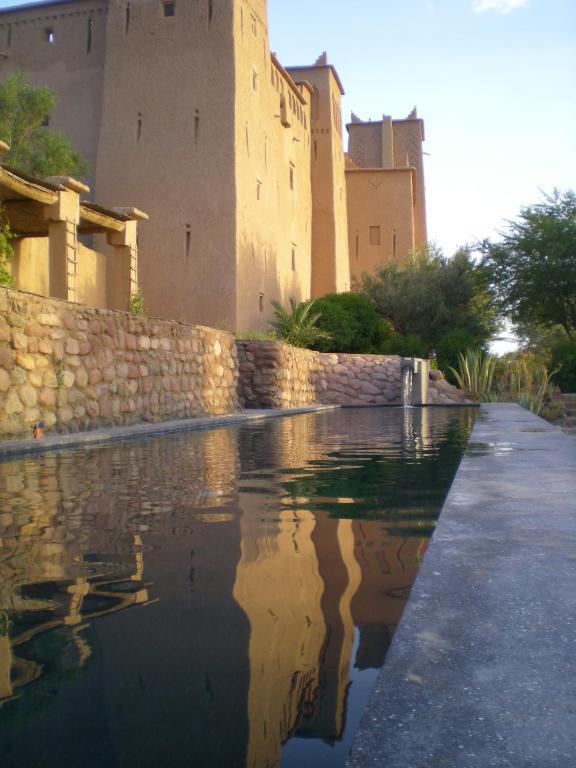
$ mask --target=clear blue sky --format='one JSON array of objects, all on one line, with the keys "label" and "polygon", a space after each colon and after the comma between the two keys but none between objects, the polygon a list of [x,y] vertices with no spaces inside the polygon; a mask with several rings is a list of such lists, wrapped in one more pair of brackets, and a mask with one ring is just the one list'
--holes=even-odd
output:
[{"label": "clear blue sky", "polygon": [[[504,219],[514,217],[521,206],[539,199],[539,189],[576,188],[576,0],[333,0],[268,0],[272,46],[285,66],[312,63],[324,49],[339,72],[347,92],[344,104],[346,121],[351,109],[364,119],[379,119],[383,113],[405,117],[415,104],[426,123],[427,181],[430,237],[450,254],[458,244],[493,235]],[[21,4],[12,0],[0,0],[0,7]]]}]

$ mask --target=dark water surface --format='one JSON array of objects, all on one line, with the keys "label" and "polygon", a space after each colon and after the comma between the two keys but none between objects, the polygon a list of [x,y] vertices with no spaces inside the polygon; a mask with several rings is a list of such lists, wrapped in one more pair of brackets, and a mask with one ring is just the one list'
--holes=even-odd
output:
[{"label": "dark water surface", "polygon": [[123,767],[256,768],[336,768],[344,765],[358,722],[397,625],[439,511],[459,463],[475,414],[465,409],[361,409],[291,417],[256,424],[42,455],[0,464],[0,766],[9,767],[108,768]]}]

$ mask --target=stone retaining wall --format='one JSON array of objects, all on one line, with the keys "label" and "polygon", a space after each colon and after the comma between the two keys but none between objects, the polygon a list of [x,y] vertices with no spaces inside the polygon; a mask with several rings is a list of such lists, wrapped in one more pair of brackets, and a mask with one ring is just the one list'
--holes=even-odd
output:
[{"label": "stone retaining wall", "polygon": [[[315,404],[336,404],[344,406],[380,406],[401,404],[401,357],[395,356],[321,353],[295,348],[278,341],[237,341],[240,374],[239,383],[239,401],[244,408],[284,408]],[[433,371],[428,389],[428,403],[436,405],[460,405],[473,404],[462,392],[445,381],[439,372]]]},{"label": "stone retaining wall", "polygon": [[337,354],[321,353],[295,348],[280,342],[270,341],[237,341],[240,374],[239,385],[239,402],[246,408],[292,407],[312,404],[367,405],[375,406],[401,403],[400,380],[400,358],[396,356]]},{"label": "stone retaining wall", "polygon": [[32,426],[42,420],[47,430],[70,432],[107,426],[230,413],[237,410],[237,360],[233,335],[222,331],[87,307],[0,287],[0,437],[31,437]]}]

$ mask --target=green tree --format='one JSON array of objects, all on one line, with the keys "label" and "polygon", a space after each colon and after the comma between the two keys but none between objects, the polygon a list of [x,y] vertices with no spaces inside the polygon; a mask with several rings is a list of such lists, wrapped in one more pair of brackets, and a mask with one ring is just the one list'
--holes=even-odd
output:
[{"label": "green tree", "polygon": [[392,265],[383,266],[373,275],[363,275],[361,289],[373,302],[378,312],[389,321],[396,332],[405,337],[419,336],[427,354],[434,353],[442,338],[455,329],[467,334],[474,340],[476,346],[483,346],[494,333],[497,326],[493,302],[485,282],[484,271],[475,264],[468,249],[460,249],[451,259],[447,258],[434,246],[415,252],[403,267]]},{"label": "green tree", "polygon": [[522,209],[517,220],[508,222],[506,231],[499,233],[501,238],[498,242],[483,241],[479,246],[482,262],[501,313],[509,317],[513,323],[546,328],[560,326],[569,339],[576,339],[576,195],[572,190],[562,193],[555,189],[552,195],[545,195],[543,202]]},{"label": "green tree", "polygon": [[16,170],[36,176],[62,175],[83,176],[88,172],[88,167],[80,155],[71,148],[68,138],[62,134],[51,131],[47,124],[56,103],[56,96],[49,88],[32,86],[27,82],[22,74],[9,77],[0,84],[0,139],[10,145],[10,151],[2,160]]},{"label": "green tree", "polygon": [[328,332],[319,328],[317,324],[320,318],[320,313],[316,309],[314,300],[299,303],[292,297],[290,303],[291,311],[286,311],[278,301],[272,300],[275,319],[269,323],[279,338],[296,347],[310,348],[321,340],[327,340],[331,337]]},{"label": "green tree", "polygon": [[315,301],[314,309],[321,314],[316,325],[327,332],[331,338],[324,338],[315,343],[314,348],[326,352],[362,353],[367,354],[381,352],[383,343],[391,336],[391,328],[378,314],[369,298],[359,293],[326,294]]}]

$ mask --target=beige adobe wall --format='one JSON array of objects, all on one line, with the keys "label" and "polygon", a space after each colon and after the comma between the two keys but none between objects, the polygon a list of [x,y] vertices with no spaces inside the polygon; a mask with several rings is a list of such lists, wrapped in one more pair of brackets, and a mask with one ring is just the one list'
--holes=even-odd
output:
[{"label": "beige adobe wall", "polygon": [[[107,3],[103,0],[86,0],[40,7],[20,8],[16,10],[5,10],[0,16],[0,50],[8,55],[0,58],[0,81],[9,75],[24,72],[28,81],[35,85],[47,86],[57,93],[57,101],[50,125],[53,130],[66,132],[73,146],[87,161],[91,170],[88,180],[93,178],[96,163],[100,123],[106,36]],[[48,30],[54,35],[52,44],[48,39]]]},{"label": "beige adobe wall", "polygon": [[107,206],[132,204],[149,213],[150,225],[141,230],[138,274],[148,313],[176,319],[234,328],[236,324],[236,191],[234,175],[235,162],[233,0],[214,2],[210,17],[208,3],[177,2],[174,17],[164,17],[162,3],[155,0],[139,0],[131,3],[129,21],[124,0],[110,0],[107,21],[107,52],[104,77],[104,100],[96,179],[95,197]]},{"label": "beige adobe wall", "polygon": [[355,165],[361,168],[381,168],[383,152],[382,141],[383,137],[382,122],[378,121],[374,122],[353,122],[347,126],[349,135],[348,152],[349,157]]},{"label": "beige adobe wall", "polygon": [[[363,122],[354,117],[348,126],[349,138],[348,154],[350,167],[366,169],[413,169],[412,191],[413,199],[412,223],[408,229],[413,229],[413,240],[401,234],[402,242],[408,246],[408,250],[397,248],[397,257],[403,260],[408,254],[410,249],[426,246],[427,240],[426,209],[423,152],[423,142],[425,138],[423,120],[412,116],[404,120],[393,120],[385,115],[381,121]],[[393,193],[387,202],[391,202],[391,208],[382,210],[381,217],[392,223],[391,228],[406,231],[406,208],[404,195],[397,201]],[[371,206],[371,187],[361,193],[361,200]],[[350,260],[352,273],[356,275],[355,258],[355,247],[351,246]],[[356,214],[352,212],[349,216],[349,231],[355,224]],[[349,209],[359,210],[358,199],[349,204]],[[355,234],[350,233],[350,243],[355,242]],[[348,175],[348,193],[351,194],[350,183],[350,175]],[[401,217],[395,221],[398,209],[401,209]],[[354,187],[360,186],[361,182],[357,180]]]},{"label": "beige adobe wall", "polygon": [[237,409],[237,359],[233,336],[223,331],[88,307],[0,287],[0,437],[30,437],[33,424],[42,420],[49,431],[69,432],[106,426],[231,413]]},{"label": "beige adobe wall", "polygon": [[312,297],[318,297],[330,293],[350,290],[350,271],[349,264],[347,206],[345,172],[345,158],[343,146],[343,128],[341,107],[342,89],[333,67],[321,64],[309,67],[290,67],[289,72],[295,80],[307,82],[313,89],[311,99],[311,173],[313,204],[312,237]]},{"label": "beige adobe wall", "polygon": [[372,273],[380,266],[392,263],[401,264],[415,245],[414,214],[414,192],[415,172],[411,168],[399,169],[348,169],[346,173],[348,194],[348,219],[350,266],[353,279],[360,280],[364,272]]},{"label": "beige adobe wall", "polygon": [[239,0],[235,3],[234,29],[236,78],[235,83],[235,116],[237,227],[237,270],[236,327],[241,330],[265,328],[272,315],[271,300],[275,299],[287,307],[291,296],[300,301],[310,298],[311,280],[312,204],[310,174],[310,110],[308,89],[297,86],[270,53],[265,2],[256,3]]},{"label": "beige adobe wall", "polygon": [[47,296],[49,295],[49,271],[48,248],[48,238],[20,238],[12,242],[14,253],[10,260],[10,271],[16,286],[20,290]]},{"label": "beige adobe wall", "polygon": [[[14,242],[14,253],[11,259],[10,270],[15,280],[16,288],[23,291],[49,296],[49,243],[48,238],[36,237],[38,238],[20,238]],[[113,258],[112,255],[96,251],[78,242],[76,280],[76,297],[78,302],[89,306],[103,308],[107,308],[106,283],[106,272],[107,258]]]},{"label": "beige adobe wall", "polygon": [[403,167],[407,165],[417,170],[414,188],[415,198],[414,225],[415,233],[415,247],[422,247],[427,244],[426,202],[423,151],[423,142],[425,138],[423,119],[413,118],[415,119],[393,120],[394,152],[394,161],[395,167]]}]

